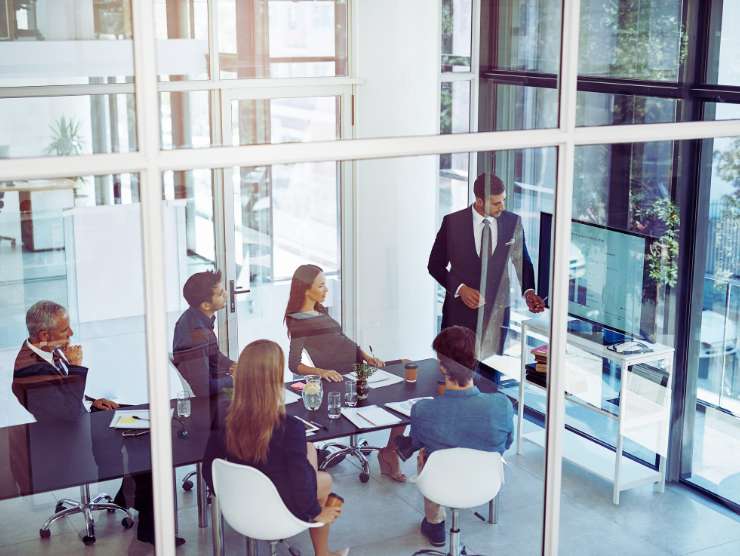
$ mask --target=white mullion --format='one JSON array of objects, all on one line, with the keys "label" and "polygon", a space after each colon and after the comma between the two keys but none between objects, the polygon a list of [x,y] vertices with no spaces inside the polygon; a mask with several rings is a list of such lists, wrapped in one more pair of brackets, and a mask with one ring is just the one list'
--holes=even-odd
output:
[{"label": "white mullion", "polygon": [[440,76],[440,82],[452,82],[467,81],[471,81],[475,78],[475,74],[471,72],[442,72]]},{"label": "white mullion", "polygon": [[659,141],[672,141],[700,139],[718,137],[740,136],[740,120],[723,120],[721,121],[706,121],[671,123],[588,127],[578,127],[573,132],[573,141],[575,145],[609,144],[626,143],[641,143]]},{"label": "white mullion", "polygon": [[542,542],[542,553],[546,556],[557,556],[559,549],[562,476],[562,448],[565,425],[565,357],[567,341],[567,324],[569,267],[563,261],[568,261],[570,246],[572,199],[575,151],[574,134],[576,128],[579,26],[580,20],[580,0],[562,0],[561,50],[559,112],[559,125],[566,138],[565,144],[558,149],[558,166],[557,187],[555,193],[554,232],[552,260],[560,263],[551,265],[551,276],[550,355],[548,359],[548,377],[547,384],[545,501]]},{"label": "white mullion", "polygon": [[137,129],[140,148],[146,164],[141,176],[141,204],[144,265],[148,382],[151,429],[151,453],[156,545],[158,554],[174,555],[174,524],[173,469],[169,385],[169,374],[161,370],[167,368],[168,359],[166,309],[162,301],[166,299],[164,237],[162,226],[162,196],[160,172],[158,166],[160,117],[157,84],[156,48],[153,4],[148,0],[133,0],[133,15]]},{"label": "white mullion", "polygon": [[209,56],[209,75],[211,80],[220,80],[220,61],[218,41],[219,41],[218,10],[218,0],[208,0],[208,34]]},{"label": "white mullion", "polygon": [[159,90],[163,92],[175,92],[205,90],[248,89],[279,88],[285,89],[300,90],[305,87],[337,87],[361,84],[363,80],[347,77],[319,77],[315,78],[276,78],[254,79],[219,79],[184,81],[163,81],[158,84]]},{"label": "white mullion", "polygon": [[[471,71],[474,77],[471,81],[470,92],[469,130],[472,134],[479,131],[479,113],[478,109],[479,101],[479,88],[480,82],[479,77],[480,55],[480,34],[481,0],[472,0],[471,28]],[[469,197],[471,197],[474,180],[477,178],[477,152],[470,152],[468,156],[469,160],[468,175],[468,181]]]},{"label": "white mullion", "polygon": [[109,94],[134,94],[134,83],[107,83],[105,84],[76,84],[60,85],[30,86],[0,87],[0,98],[17,98],[50,97],[79,96]]},{"label": "white mullion", "polygon": [[8,159],[0,159],[0,181],[26,180],[31,179],[54,178],[62,176],[79,176],[121,174],[125,173],[140,172],[146,167],[146,160],[142,152],[128,153],[96,154],[66,157],[43,157]]}]

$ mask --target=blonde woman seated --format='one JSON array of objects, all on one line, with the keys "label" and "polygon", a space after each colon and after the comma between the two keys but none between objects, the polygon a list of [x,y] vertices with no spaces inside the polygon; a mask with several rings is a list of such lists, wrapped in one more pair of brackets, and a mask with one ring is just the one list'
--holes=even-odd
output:
[{"label": "blonde woman seated", "polygon": [[[352,340],[344,334],[340,324],[330,316],[323,304],[328,293],[325,276],[321,268],[315,265],[307,264],[298,267],[294,273],[284,319],[290,340],[288,367],[293,373],[305,375],[318,375],[327,381],[338,382],[343,380],[342,372],[351,371],[352,365],[364,361],[376,367],[384,367],[385,362],[365,352]],[[377,452],[381,473],[400,483],[406,481],[406,477],[400,470],[400,461],[393,447],[393,438],[402,435],[405,427],[392,428],[387,446]],[[307,352],[315,366],[311,366],[301,362],[303,350]]]},{"label": "blonde woman seated", "polygon": [[303,423],[293,417],[286,415],[283,394],[284,354],[277,343],[267,340],[257,340],[246,346],[240,355],[234,377],[234,395],[224,422],[216,424],[209,440],[204,459],[204,477],[212,489],[211,463],[218,458],[254,467],[270,478],[288,509],[299,519],[325,523],[324,527],[309,529],[316,556],[347,556],[349,548],[333,552],[329,550],[329,527],[341,513],[341,508],[324,506],[331,491],[332,479],[328,473],[317,470],[316,450],[307,442]]}]

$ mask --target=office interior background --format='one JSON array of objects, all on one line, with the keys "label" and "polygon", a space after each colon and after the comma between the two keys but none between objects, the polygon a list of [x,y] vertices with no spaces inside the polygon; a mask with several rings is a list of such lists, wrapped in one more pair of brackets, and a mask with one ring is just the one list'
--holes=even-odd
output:
[{"label": "office interior background", "polygon": [[[732,0],[305,0],[0,0],[0,426],[7,431],[33,420],[11,393],[13,361],[26,336],[25,310],[41,298],[65,305],[89,369],[88,395],[164,408],[182,387],[168,358],[174,323],[186,306],[180,292],[188,275],[206,269],[222,269],[230,303],[217,320],[220,345],[233,359],[248,342],[265,336],[288,348],[283,316],[292,271],[303,262],[321,265],[329,280],[329,309],[348,334],[386,359],[434,357],[430,344],[439,328],[444,292],[426,272],[427,256],[443,216],[471,204],[473,179],[484,171],[497,174],[507,185],[507,209],[520,215],[535,268],[547,263],[553,297],[565,290],[571,302],[590,262],[577,246],[553,261],[540,252],[542,213],[553,214],[554,245],[582,223],[644,239],[644,282],[639,285],[638,326],[629,334],[671,351],[631,383],[639,400],[649,400],[654,412],[622,422],[618,398],[626,370],[576,343],[558,342],[548,327],[524,329],[531,316],[522,300],[515,302],[505,352],[489,362],[504,374],[502,389],[515,402],[523,401],[522,440],[507,453],[507,479],[499,524],[491,527],[468,515],[462,529],[470,549],[484,553],[508,549],[524,554],[732,554],[740,552],[740,107],[740,2]],[[348,504],[335,534],[362,554],[410,554],[424,543],[417,532],[419,499],[413,485],[394,486],[379,475],[363,486],[347,461],[335,470]],[[76,496],[75,484],[66,490],[9,496],[0,502],[0,553],[78,552],[80,522],[70,519],[47,539],[38,539],[38,529],[61,497]],[[182,491],[169,463],[170,425],[154,419],[152,443],[158,532],[168,539],[177,521],[184,553],[210,551],[210,533],[196,524],[193,492]],[[521,365],[542,342],[552,344],[551,370],[561,378],[547,390],[523,378]],[[117,521],[100,514],[95,551],[140,550]],[[614,451],[624,450],[623,474],[637,477],[613,504]],[[13,445],[0,434],[0,469],[9,469]],[[566,332],[569,304],[561,301],[552,326]],[[234,535],[226,540],[229,553],[244,549]],[[648,381],[651,372],[663,372],[668,381]],[[668,483],[664,493],[654,478],[663,473]],[[172,553],[174,547],[162,542],[157,553]],[[177,480],[191,468],[173,470]]]}]

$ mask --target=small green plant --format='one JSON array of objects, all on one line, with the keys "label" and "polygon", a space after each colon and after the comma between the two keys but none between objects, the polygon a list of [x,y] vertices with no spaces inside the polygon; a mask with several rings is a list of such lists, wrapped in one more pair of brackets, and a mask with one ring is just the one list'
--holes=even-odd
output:
[{"label": "small green plant", "polygon": [[373,366],[365,362],[361,363],[353,364],[353,369],[356,375],[357,380],[366,380],[375,373],[377,369]]},{"label": "small green plant", "polygon": [[642,221],[654,220],[658,221],[664,226],[665,230],[650,247],[647,262],[649,276],[658,284],[673,287],[677,284],[678,276],[678,259],[679,247],[678,238],[680,219],[678,209],[674,202],[668,198],[663,198],[655,201],[645,208],[638,208],[635,215]]},{"label": "small green plant", "polygon": [[51,142],[46,149],[46,154],[60,156],[72,156],[82,154],[84,146],[84,141],[81,136],[79,122],[72,118],[61,117],[50,125],[51,135]]}]

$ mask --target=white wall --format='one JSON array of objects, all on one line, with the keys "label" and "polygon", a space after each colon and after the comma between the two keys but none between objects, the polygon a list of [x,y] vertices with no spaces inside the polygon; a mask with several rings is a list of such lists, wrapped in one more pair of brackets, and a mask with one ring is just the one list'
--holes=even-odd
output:
[{"label": "white wall", "polygon": [[[366,350],[370,344],[381,358],[390,359],[401,356],[424,357],[431,354],[430,344],[434,336],[434,282],[427,272],[426,263],[436,230],[435,216],[438,180],[438,156],[358,162],[355,178],[357,206],[357,340]],[[356,107],[356,137],[369,137],[438,134],[439,128],[440,7],[437,0],[358,0],[354,15],[356,38],[353,49],[355,73],[364,82],[357,88]]]}]

